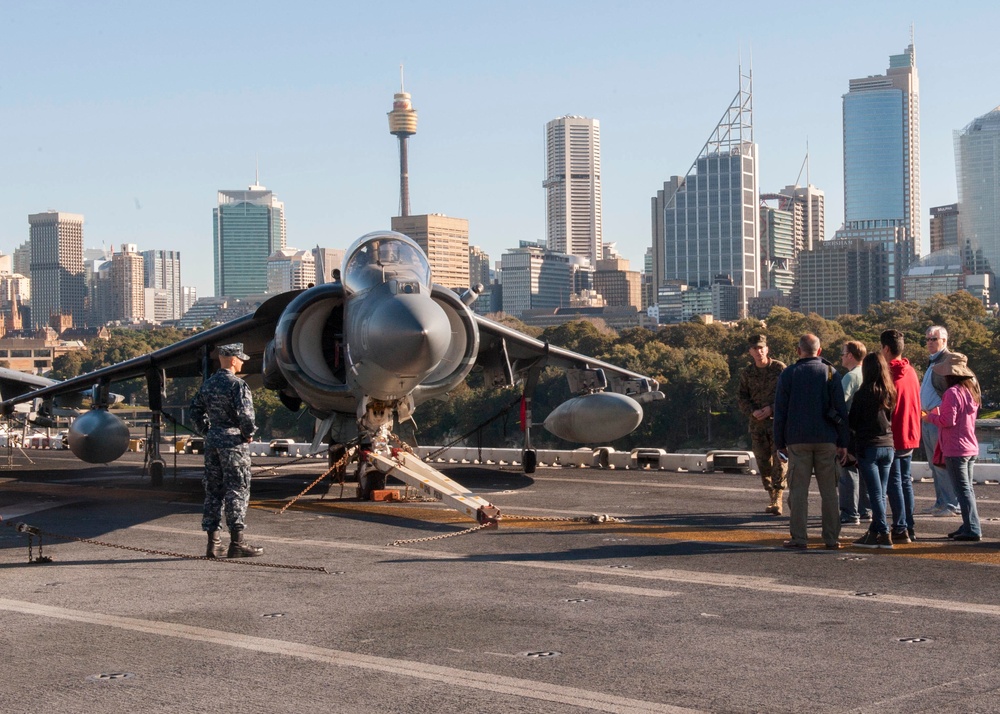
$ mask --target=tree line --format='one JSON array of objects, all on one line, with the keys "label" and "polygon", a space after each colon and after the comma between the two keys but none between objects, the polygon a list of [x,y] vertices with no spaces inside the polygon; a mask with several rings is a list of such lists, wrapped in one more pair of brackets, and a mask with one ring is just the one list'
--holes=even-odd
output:
[{"label": "tree line", "polygon": [[[922,342],[927,326],[942,325],[949,331],[949,348],[966,354],[981,383],[986,413],[1000,401],[1000,321],[965,291],[947,295],[937,295],[924,302],[885,302],[872,306],[866,313],[827,320],[816,314],[804,315],[776,306],[764,321],[748,318],[731,326],[697,320],[652,329],[634,328],[615,333],[600,320],[576,321],[542,330],[527,327],[506,315],[492,317],[549,343],[577,351],[657,379],[666,399],[644,405],[645,419],[636,431],[613,444],[616,448],[656,447],[676,452],[684,449],[749,448],[746,420],[735,405],[740,371],[751,362],[746,339],[756,333],[766,333],[771,357],[791,365],[796,360],[795,349],[800,334],[811,332],[820,338],[824,356],[839,367],[839,346],[852,339],[864,342],[870,351],[878,348],[880,332],[890,328],[902,331],[906,341],[904,355],[922,375],[928,356]],[[412,433],[420,444],[445,444],[456,440],[470,446],[521,446],[523,439],[519,419],[520,388],[497,389],[485,386],[476,370],[446,401],[433,401],[418,408]],[[63,354],[55,360],[51,376],[62,380],[161,348],[191,334],[174,329],[143,330],[113,329],[109,340],[95,340],[84,350]],[[273,393],[262,388],[253,390],[260,438],[288,437],[311,440],[314,420],[303,410],[295,414],[282,407]],[[533,411],[536,424],[570,395],[564,374],[556,370],[545,370],[535,393]],[[197,379],[168,380],[167,401],[174,416],[189,403],[199,384]],[[129,403],[146,404],[144,379],[114,385]],[[580,445],[566,443],[538,428],[532,431],[532,441],[537,447],[574,448]]]}]

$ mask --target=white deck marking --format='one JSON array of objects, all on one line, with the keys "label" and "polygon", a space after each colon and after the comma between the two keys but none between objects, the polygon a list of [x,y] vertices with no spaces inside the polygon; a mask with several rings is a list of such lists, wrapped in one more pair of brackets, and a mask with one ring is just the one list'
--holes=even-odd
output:
[{"label": "white deck marking", "polygon": [[702,714],[698,710],[617,696],[601,692],[512,677],[400,659],[372,656],[274,639],[256,637],[200,627],[90,612],[4,599],[0,599],[0,609],[32,616],[63,620],[203,643],[348,667],[438,682],[444,684],[551,702],[556,702],[596,711],[624,714],[660,713],[667,714]]},{"label": "white deck marking", "polygon": [[674,591],[626,586],[592,582],[579,582],[575,585],[580,588],[631,595],[651,597],[669,597],[681,595],[682,593]]},{"label": "white deck marking", "polygon": [[72,504],[78,502],[78,500],[64,499],[49,499],[45,500],[37,500],[20,502],[0,507],[0,519],[7,521],[29,514],[45,510]]}]

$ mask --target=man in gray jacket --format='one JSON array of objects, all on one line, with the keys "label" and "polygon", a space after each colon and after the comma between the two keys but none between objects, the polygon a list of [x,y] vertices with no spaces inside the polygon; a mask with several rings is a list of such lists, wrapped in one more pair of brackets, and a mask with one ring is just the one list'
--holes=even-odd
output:
[{"label": "man in gray jacket", "polygon": [[790,539],[784,542],[785,547],[799,549],[807,548],[808,494],[811,476],[815,473],[822,503],[822,536],[827,549],[838,549],[844,547],[839,541],[840,525],[837,487],[838,475],[837,462],[844,463],[849,436],[846,405],[841,381],[831,363],[822,358],[820,340],[815,334],[803,334],[797,345],[798,361],[781,372],[777,385],[774,418],[775,447],[788,458],[789,472]]},{"label": "man in gray jacket", "polygon": [[[863,519],[870,520],[871,516],[869,500],[864,480],[860,479],[856,461],[849,459],[849,463],[840,467],[839,487],[840,517],[841,524],[858,525]],[[846,407],[849,413],[853,396],[862,383],[861,364],[867,353],[867,349],[863,342],[850,340],[841,347],[841,363],[848,370],[841,380],[845,397]]]}]

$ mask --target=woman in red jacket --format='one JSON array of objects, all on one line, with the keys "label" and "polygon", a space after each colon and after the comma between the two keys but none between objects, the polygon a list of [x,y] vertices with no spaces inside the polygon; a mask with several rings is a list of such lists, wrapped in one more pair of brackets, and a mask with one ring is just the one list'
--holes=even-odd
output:
[{"label": "woman in red jacket", "polygon": [[[939,427],[938,448],[957,493],[963,522],[961,528],[947,535],[957,541],[981,541],[981,528],[973,485],[973,467],[979,452],[978,442],[975,433],[975,420],[981,401],[981,391],[974,374],[968,367],[966,355],[958,353],[950,353],[933,367],[935,373],[945,377],[948,387],[943,396],[941,405],[924,415],[924,420]],[[935,464],[939,456],[935,451]]]}]

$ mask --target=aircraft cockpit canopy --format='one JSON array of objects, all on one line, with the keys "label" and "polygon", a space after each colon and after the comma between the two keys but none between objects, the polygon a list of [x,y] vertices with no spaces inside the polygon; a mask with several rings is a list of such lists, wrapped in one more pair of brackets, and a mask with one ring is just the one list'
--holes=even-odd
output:
[{"label": "aircraft cockpit canopy", "polygon": [[408,237],[399,233],[387,231],[367,234],[358,239],[348,252],[342,273],[345,287],[352,292],[361,292],[391,280],[409,283],[416,282],[429,292],[431,285],[431,272],[428,260],[420,247]]}]

